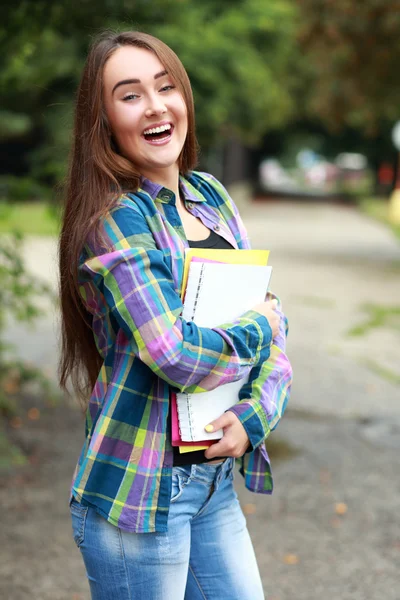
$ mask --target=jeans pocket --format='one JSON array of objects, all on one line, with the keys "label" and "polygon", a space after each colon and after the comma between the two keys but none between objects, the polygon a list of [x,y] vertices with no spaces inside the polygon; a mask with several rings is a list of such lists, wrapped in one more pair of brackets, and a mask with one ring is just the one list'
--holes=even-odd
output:
[{"label": "jeans pocket", "polygon": [[171,497],[170,502],[172,503],[176,501],[181,495],[183,491],[183,483],[182,478],[180,475],[172,473],[172,480]]},{"label": "jeans pocket", "polygon": [[171,496],[170,503],[174,503],[179,499],[183,492],[186,485],[190,482],[190,478],[183,470],[183,468],[179,467],[175,468],[174,466],[172,473],[172,479]]},{"label": "jeans pocket", "polygon": [[84,540],[86,518],[88,510],[88,507],[81,504],[74,499],[72,499],[70,506],[71,517],[72,521],[72,526],[73,538],[77,547],[80,548]]}]

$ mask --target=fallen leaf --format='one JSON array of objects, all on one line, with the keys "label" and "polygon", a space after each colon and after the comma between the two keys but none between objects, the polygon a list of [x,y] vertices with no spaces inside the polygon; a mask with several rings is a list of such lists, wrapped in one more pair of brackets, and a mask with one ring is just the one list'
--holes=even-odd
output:
[{"label": "fallen leaf", "polygon": [[255,513],[256,511],[256,505],[254,504],[248,503],[250,504],[245,504],[243,507],[243,513],[246,515],[250,515]]},{"label": "fallen leaf", "polygon": [[9,378],[4,384],[3,387],[4,392],[8,394],[14,394],[18,392],[20,386],[19,385],[19,380]]},{"label": "fallen leaf", "polygon": [[346,504],[342,502],[338,503],[336,503],[335,507],[335,511],[337,515],[343,515],[347,513],[348,508]]},{"label": "fallen leaf", "polygon": [[38,454],[33,454],[28,457],[28,460],[31,465],[35,465],[38,464],[39,460],[39,458]]},{"label": "fallen leaf", "polygon": [[339,518],[335,517],[336,518],[332,518],[330,522],[332,527],[337,528],[341,526],[342,525],[342,521]]},{"label": "fallen leaf", "polygon": [[38,408],[35,407],[31,407],[33,408],[29,409],[27,414],[29,419],[32,420],[38,420],[40,417],[40,412]]},{"label": "fallen leaf", "polygon": [[329,483],[331,480],[331,472],[327,469],[321,469],[320,472],[320,482],[324,484]]},{"label": "fallen leaf", "polygon": [[298,564],[299,560],[298,556],[292,553],[289,553],[285,555],[283,559],[283,562],[288,565],[293,565]]},{"label": "fallen leaf", "polygon": [[22,420],[20,417],[16,416],[11,419],[10,422],[11,427],[16,429],[21,427],[22,425]]}]

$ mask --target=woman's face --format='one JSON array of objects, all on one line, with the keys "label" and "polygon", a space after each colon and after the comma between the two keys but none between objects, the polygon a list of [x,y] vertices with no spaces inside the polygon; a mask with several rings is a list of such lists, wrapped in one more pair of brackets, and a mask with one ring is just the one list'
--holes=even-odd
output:
[{"label": "woman's face", "polygon": [[162,169],[177,169],[177,163],[187,135],[187,111],[184,99],[159,59],[150,51],[132,46],[123,46],[114,52],[105,65],[104,74],[104,89],[105,109],[113,135],[121,154],[131,160],[142,174],[150,176]]}]

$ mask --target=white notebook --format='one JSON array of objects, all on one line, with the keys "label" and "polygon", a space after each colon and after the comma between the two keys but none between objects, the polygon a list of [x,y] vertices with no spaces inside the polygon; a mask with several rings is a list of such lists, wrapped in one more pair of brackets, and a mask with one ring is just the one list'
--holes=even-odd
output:
[{"label": "white notebook", "polygon": [[[199,326],[212,328],[233,320],[265,299],[273,267],[255,265],[227,264],[191,261],[182,316],[187,321],[192,320]],[[244,378],[236,382],[226,384],[208,392],[192,394],[177,393],[177,404],[180,432],[182,441],[201,441],[211,439],[220,439],[223,434],[222,429],[208,434],[204,429],[205,425],[217,418],[237,402],[240,389],[248,379]]]}]

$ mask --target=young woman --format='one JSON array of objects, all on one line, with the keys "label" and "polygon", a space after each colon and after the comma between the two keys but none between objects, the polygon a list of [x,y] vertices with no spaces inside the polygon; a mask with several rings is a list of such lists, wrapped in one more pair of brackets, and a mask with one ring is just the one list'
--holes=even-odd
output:
[{"label": "young woman", "polygon": [[[60,283],[62,315],[62,355],[60,363],[60,383],[64,388],[71,377],[80,398],[87,398],[85,440],[73,479],[70,500],[74,538],[83,558],[94,600],[235,600],[258,600],[265,598],[253,550],[232,482],[235,457],[240,459],[246,487],[255,492],[270,493],[273,485],[264,441],[283,413],[291,382],[291,368],[284,351],[287,325],[276,299],[270,298],[232,321],[210,330],[182,320],[181,289],[185,248],[189,246],[249,249],[247,234],[233,202],[221,184],[210,175],[194,171],[197,155],[192,92],[187,74],[175,53],[157,38],[139,32],[101,35],[90,51],[77,95],[74,139],[60,245]],[[192,392],[208,390],[248,375],[250,381],[242,388],[239,402],[210,426],[224,429],[224,437],[204,452],[179,455],[171,446],[169,407],[171,389]]]}]

